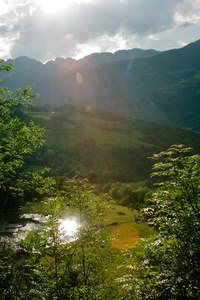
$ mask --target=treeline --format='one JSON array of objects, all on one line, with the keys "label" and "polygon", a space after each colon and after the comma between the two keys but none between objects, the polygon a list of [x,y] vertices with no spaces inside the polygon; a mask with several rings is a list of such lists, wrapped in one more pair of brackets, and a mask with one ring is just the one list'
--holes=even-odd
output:
[{"label": "treeline", "polygon": [[147,205],[147,200],[151,197],[153,188],[153,184],[151,180],[145,180],[147,181],[140,182],[120,183],[121,182],[111,183],[111,182],[104,185],[103,190],[103,192],[107,193],[120,205],[127,206],[128,208],[135,209],[139,210],[146,205]]}]

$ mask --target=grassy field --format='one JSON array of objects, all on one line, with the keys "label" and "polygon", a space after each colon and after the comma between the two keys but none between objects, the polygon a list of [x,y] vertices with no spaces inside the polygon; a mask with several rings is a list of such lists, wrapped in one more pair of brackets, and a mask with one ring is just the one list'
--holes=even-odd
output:
[{"label": "grassy field", "polygon": [[110,264],[107,270],[107,278],[109,282],[126,275],[127,273],[127,267],[133,263],[132,258],[132,253],[135,252],[142,251],[140,241],[150,237],[156,234],[147,224],[139,220],[139,212],[136,210],[131,210],[126,207],[114,204],[113,204],[110,209],[107,217],[103,224],[103,231],[106,231],[109,235],[109,241],[106,249],[102,249],[102,251],[106,257],[108,250],[116,254],[115,258]]},{"label": "grassy field", "polygon": [[117,204],[112,204],[111,208],[109,211],[108,215],[103,223],[103,226],[107,232],[112,233],[116,228],[124,225],[128,225],[133,227],[134,228],[138,231],[139,238],[145,238],[149,237],[153,233],[148,225],[139,220],[138,215],[139,217],[139,212],[136,210],[132,210],[124,206],[116,205]]}]

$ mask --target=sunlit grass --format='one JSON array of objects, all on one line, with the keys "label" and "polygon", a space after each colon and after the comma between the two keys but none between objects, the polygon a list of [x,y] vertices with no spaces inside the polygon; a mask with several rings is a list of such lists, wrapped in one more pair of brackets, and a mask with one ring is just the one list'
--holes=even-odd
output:
[{"label": "sunlit grass", "polygon": [[125,225],[129,225],[136,229],[138,229],[137,230],[139,234],[139,238],[146,238],[153,234],[155,234],[154,233],[148,225],[140,220],[139,219],[139,212],[136,210],[132,210],[124,206],[116,205],[117,204],[112,204],[111,208],[108,215],[103,224],[106,231],[110,233],[119,226]]},{"label": "sunlit grass", "polygon": [[52,116],[52,113],[50,112],[29,112],[29,115],[34,118],[40,118],[46,120],[50,120]]},{"label": "sunlit grass", "polygon": [[[96,140],[97,146],[119,146],[123,148],[127,148],[132,146],[136,147],[140,147],[142,145],[148,146],[152,146],[152,144],[143,141],[143,135],[138,130],[130,129],[126,123],[120,122],[120,120],[115,122],[87,115],[78,113],[66,117],[66,121],[60,123],[60,132],[64,133],[66,137],[67,143],[69,149],[74,149],[80,141],[85,139],[92,138]],[[32,112],[31,115],[36,118],[42,118],[46,120],[50,119],[52,115],[51,113],[36,112]],[[48,132],[52,132],[52,129]]]},{"label": "sunlit grass", "polygon": [[[103,226],[103,230],[107,232],[110,238],[108,240],[107,247],[101,249],[101,255],[106,257],[107,253],[110,251],[114,253],[116,258],[111,261],[107,271],[106,275],[108,282],[113,281],[117,278],[121,277],[127,274],[127,267],[133,263],[132,257],[132,253],[135,252],[142,251],[140,244],[140,240],[143,240],[151,236],[156,234],[148,225],[148,224],[139,219],[139,212],[136,210],[132,210],[120,205],[112,204],[108,214],[102,225]],[[120,247],[114,247],[111,240],[112,234],[118,231],[119,228],[121,235],[124,231],[124,237],[120,244]],[[132,239],[126,242],[125,236],[127,236]],[[133,234],[135,231],[138,235],[136,240]],[[124,247],[123,242],[130,245],[130,247]],[[130,231],[132,227],[132,236],[130,237]],[[137,276],[137,274],[134,275],[134,271],[132,276]]]},{"label": "sunlit grass", "polygon": [[66,129],[66,134],[71,132],[69,132],[69,130],[73,131],[73,134],[69,134],[67,137],[68,143],[68,147],[72,149],[80,142],[80,140],[91,138],[95,140],[97,146],[100,147],[102,146],[107,148],[115,146],[119,146],[122,148],[128,148],[132,146],[135,147],[140,147],[141,145],[148,146],[152,146],[151,144],[143,141],[142,140],[143,135],[136,131],[132,131],[128,136],[128,131],[127,129],[127,134],[125,134],[118,132],[99,128],[90,126],[85,127],[81,126],[77,127],[77,126],[71,124],[67,124]]}]

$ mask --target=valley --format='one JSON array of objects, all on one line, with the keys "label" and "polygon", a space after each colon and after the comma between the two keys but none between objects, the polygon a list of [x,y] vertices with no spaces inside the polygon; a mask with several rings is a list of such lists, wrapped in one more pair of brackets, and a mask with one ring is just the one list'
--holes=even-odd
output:
[{"label": "valley", "polygon": [[[200,81],[200,42],[197,41],[182,48],[163,52],[135,49],[113,54],[95,54],[80,60],[58,58],[45,64],[23,57],[17,59],[15,68],[0,61],[2,76],[0,102],[0,135],[1,139],[0,156],[0,182],[1,228],[8,228],[1,232],[0,271],[0,292],[4,299],[70,299],[131,299],[199,299],[199,232],[200,117],[199,87]],[[61,220],[65,219],[68,229],[73,226],[67,221],[75,216],[78,221],[77,238],[64,243],[60,228]],[[23,214],[28,214],[30,231],[26,231],[26,220],[18,224]],[[29,215],[42,216],[43,221],[34,225]],[[16,235],[18,248],[13,250],[8,241]],[[26,84],[31,84],[35,91],[40,93],[40,97],[35,96]],[[16,87],[20,87],[16,92],[11,93]],[[21,231],[24,235],[20,242]]]}]

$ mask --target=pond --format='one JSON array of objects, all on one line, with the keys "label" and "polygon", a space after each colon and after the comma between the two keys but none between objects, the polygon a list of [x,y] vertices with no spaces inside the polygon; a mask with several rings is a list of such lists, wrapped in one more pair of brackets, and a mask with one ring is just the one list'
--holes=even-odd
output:
[{"label": "pond", "polygon": [[[10,247],[14,250],[19,249],[19,242],[24,239],[26,235],[29,231],[38,229],[38,227],[43,225],[48,219],[48,216],[44,216],[39,214],[27,213],[20,214],[18,213],[9,213],[8,216],[1,214],[0,231],[0,248],[6,247]],[[60,233],[63,243],[73,241],[77,239],[77,235],[76,234],[80,226],[75,218],[71,218],[60,219],[58,220]]]}]

